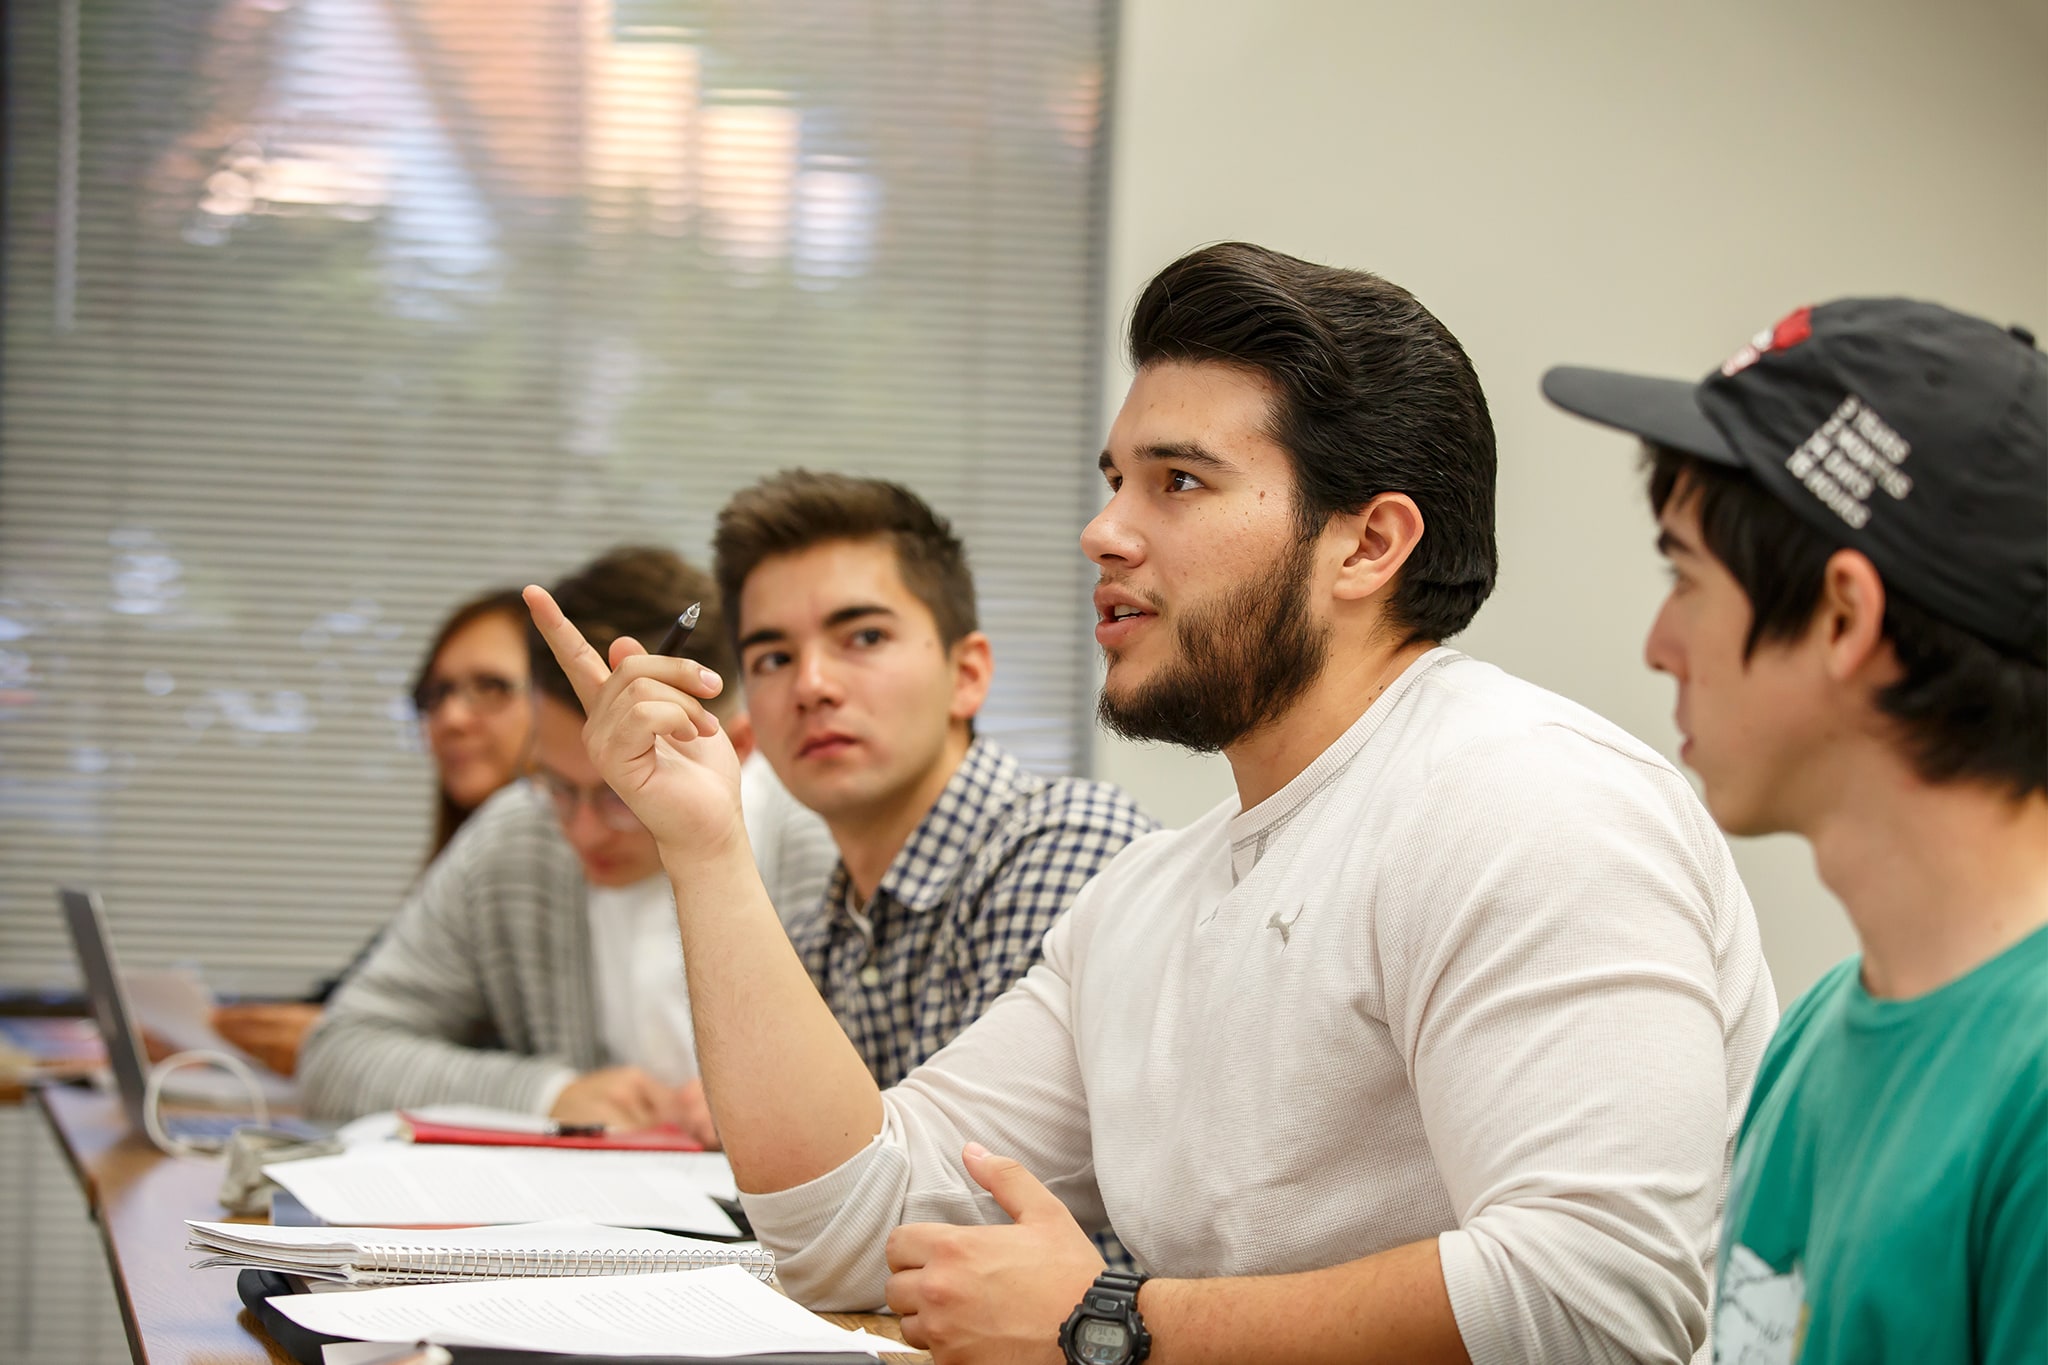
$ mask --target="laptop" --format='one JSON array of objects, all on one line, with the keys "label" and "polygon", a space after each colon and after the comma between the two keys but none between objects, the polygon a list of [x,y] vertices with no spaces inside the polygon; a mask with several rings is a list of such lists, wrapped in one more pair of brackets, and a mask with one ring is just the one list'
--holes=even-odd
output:
[{"label": "laptop", "polygon": [[[111,1072],[131,1126],[137,1132],[144,1132],[148,1063],[135,1017],[116,965],[99,894],[91,891],[60,887],[57,896],[70,934],[94,1018],[103,1038]],[[196,1147],[223,1148],[234,1130],[253,1122],[249,1117],[228,1115],[159,1115],[166,1135]],[[311,1139],[328,1135],[331,1129],[292,1118],[272,1117],[269,1127]]]}]

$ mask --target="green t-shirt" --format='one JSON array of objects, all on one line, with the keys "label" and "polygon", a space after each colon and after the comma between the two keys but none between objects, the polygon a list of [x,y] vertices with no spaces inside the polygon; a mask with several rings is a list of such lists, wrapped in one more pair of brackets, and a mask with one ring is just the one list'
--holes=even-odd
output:
[{"label": "green t-shirt", "polygon": [[1740,1136],[1719,1256],[1713,1351],[1717,1365],[1930,1365],[2048,1361],[2048,929],[2042,929],[1965,976],[1914,1000],[1873,999],[1860,982],[1860,958],[1839,964],[1788,1011],[1765,1056]]}]

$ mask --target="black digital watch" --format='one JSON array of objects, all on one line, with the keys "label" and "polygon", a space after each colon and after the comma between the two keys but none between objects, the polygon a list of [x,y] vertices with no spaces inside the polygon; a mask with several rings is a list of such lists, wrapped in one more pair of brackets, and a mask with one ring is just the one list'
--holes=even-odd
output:
[{"label": "black digital watch", "polygon": [[1136,1365],[1146,1359],[1152,1342],[1137,1307],[1138,1292],[1147,1276],[1106,1271],[1097,1278],[1062,1327],[1058,1340],[1068,1365]]}]

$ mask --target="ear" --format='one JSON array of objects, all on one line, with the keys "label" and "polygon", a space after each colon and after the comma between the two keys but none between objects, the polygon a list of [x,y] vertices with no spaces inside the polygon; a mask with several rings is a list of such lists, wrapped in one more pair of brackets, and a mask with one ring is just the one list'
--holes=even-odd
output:
[{"label": "ear", "polygon": [[755,752],[757,745],[756,735],[749,712],[741,710],[720,721],[720,725],[726,732],[727,736],[739,759],[744,762]]},{"label": "ear", "polygon": [[1842,549],[1832,554],[1824,567],[1822,589],[1813,627],[1824,652],[1825,667],[1831,680],[1845,683],[1873,668],[1894,675],[1898,666],[1883,635],[1886,595],[1882,579],[1872,562],[1858,550]]},{"label": "ear", "polygon": [[1422,515],[1411,495],[1389,491],[1376,496],[1356,513],[1332,516],[1324,537],[1336,537],[1344,555],[1333,590],[1342,601],[1363,601],[1381,593],[1391,585],[1419,543],[1425,529]]},{"label": "ear", "polygon": [[975,630],[963,637],[952,646],[949,652],[954,675],[953,696],[948,718],[959,722],[970,721],[984,704],[992,682],[993,666],[992,652],[988,636]]}]

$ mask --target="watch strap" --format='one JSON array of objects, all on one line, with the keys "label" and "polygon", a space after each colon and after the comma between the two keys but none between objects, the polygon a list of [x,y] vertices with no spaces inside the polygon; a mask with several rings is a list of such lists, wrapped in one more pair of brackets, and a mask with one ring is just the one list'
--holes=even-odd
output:
[{"label": "watch strap", "polygon": [[1106,1270],[1093,1281],[1091,1292],[1098,1290],[1129,1295],[1131,1306],[1135,1308],[1135,1299],[1138,1291],[1149,1277],[1143,1274]]}]

